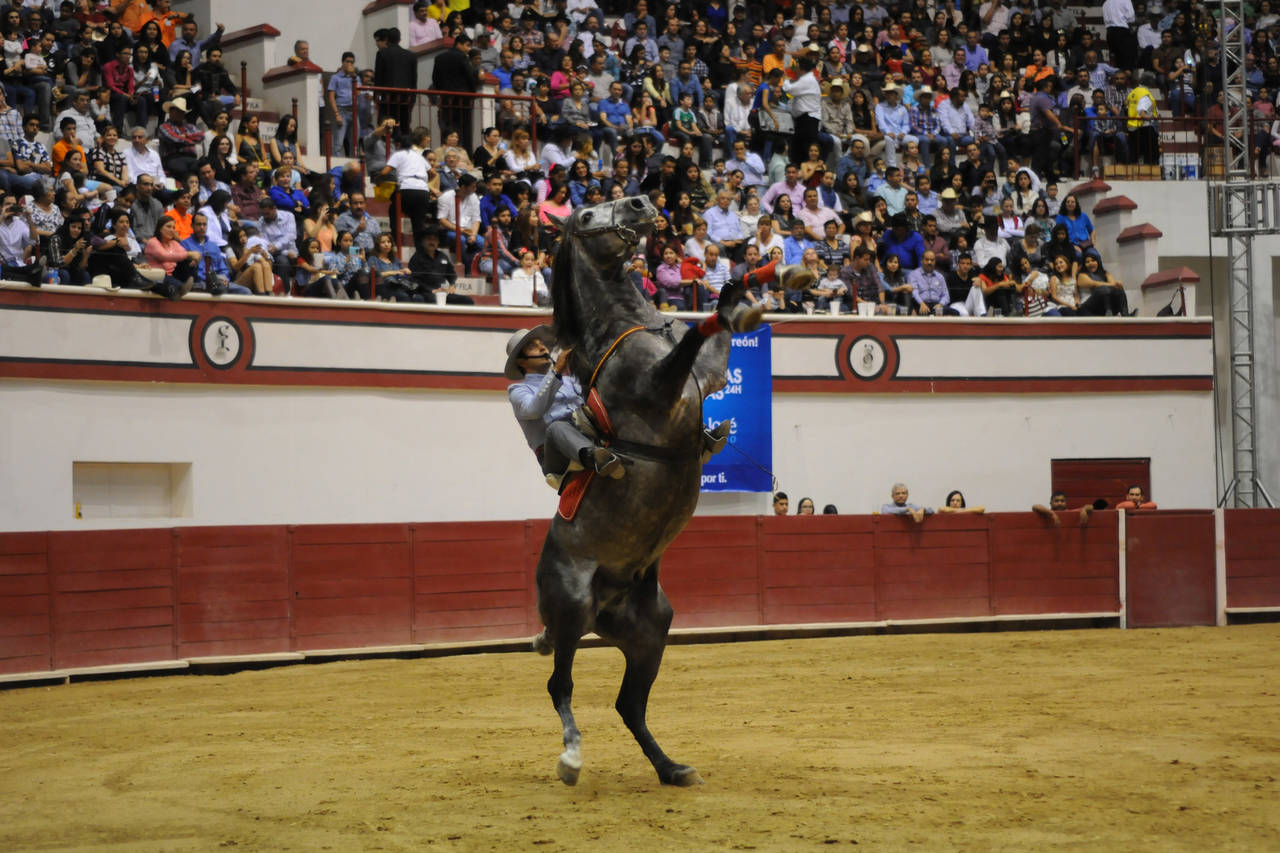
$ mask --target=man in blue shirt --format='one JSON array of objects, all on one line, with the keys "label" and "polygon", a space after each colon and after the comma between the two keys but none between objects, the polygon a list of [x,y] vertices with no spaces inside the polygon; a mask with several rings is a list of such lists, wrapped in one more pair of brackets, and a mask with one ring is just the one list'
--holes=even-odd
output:
[{"label": "man in blue shirt", "polygon": [[896,214],[890,220],[890,227],[882,237],[879,248],[882,263],[890,254],[898,256],[903,271],[909,271],[920,267],[925,250],[923,240],[918,232],[910,230],[908,219],[904,214]]},{"label": "man in blue shirt", "polygon": [[808,238],[805,223],[798,218],[792,225],[792,235],[786,238],[783,243],[784,251],[783,264],[801,264],[804,251],[809,248],[816,248],[816,242]]},{"label": "man in blue shirt", "polygon": [[917,524],[922,523],[925,517],[934,513],[932,509],[911,504],[907,500],[909,493],[907,487],[902,483],[895,483],[891,490],[891,496],[892,502],[882,505],[880,513],[885,515],[892,514],[910,516]]},{"label": "man in blue shirt", "polygon": [[689,93],[692,98],[692,104],[696,105],[702,102],[702,84],[698,77],[692,73],[692,64],[687,60],[680,60],[677,73],[669,84],[672,100],[678,104],[683,93]]},{"label": "man in blue shirt", "polygon": [[[615,80],[609,87],[609,96],[600,100],[597,104],[598,119],[605,129],[605,142],[610,145],[610,151],[616,151],[618,134],[627,134],[632,126],[631,112],[629,106],[623,97],[623,85]],[[609,141],[611,133],[614,141]]]},{"label": "man in blue shirt", "polygon": [[328,102],[334,116],[332,135],[334,150],[349,155],[351,150],[350,131],[353,125],[353,87],[357,79],[354,53],[347,51],[342,54],[341,68],[331,76],[328,86]]},{"label": "man in blue shirt", "polygon": [[228,293],[248,295],[252,292],[247,287],[230,282],[230,272],[220,248],[207,238],[208,220],[205,214],[196,212],[192,219],[192,235],[182,241],[182,246],[190,251],[200,252],[203,258],[195,267],[195,277],[198,289],[204,290],[213,295]]},{"label": "man in blue shirt", "polygon": [[488,229],[491,217],[504,208],[510,211],[513,219],[518,215],[518,211],[511,201],[503,193],[503,180],[500,174],[494,174],[486,180],[486,193],[480,198],[480,211],[482,227]]},{"label": "man in blue shirt", "polygon": [[169,52],[170,60],[175,62],[179,53],[184,50],[190,51],[192,68],[200,64],[202,52],[213,45],[219,44],[225,28],[223,24],[217,23],[215,32],[206,39],[197,41],[198,27],[194,17],[190,17],[182,26],[180,37],[174,39],[169,46]]}]

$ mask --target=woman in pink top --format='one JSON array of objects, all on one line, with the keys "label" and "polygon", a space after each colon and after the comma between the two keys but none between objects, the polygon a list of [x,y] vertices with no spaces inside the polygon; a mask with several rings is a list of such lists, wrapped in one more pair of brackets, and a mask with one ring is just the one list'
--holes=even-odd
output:
[{"label": "woman in pink top", "polygon": [[152,288],[152,292],[176,301],[191,290],[194,284],[195,265],[202,257],[199,252],[186,249],[177,238],[175,222],[170,216],[162,216],[158,222],[155,235],[145,245],[144,254],[150,265],[164,269],[165,278]]}]

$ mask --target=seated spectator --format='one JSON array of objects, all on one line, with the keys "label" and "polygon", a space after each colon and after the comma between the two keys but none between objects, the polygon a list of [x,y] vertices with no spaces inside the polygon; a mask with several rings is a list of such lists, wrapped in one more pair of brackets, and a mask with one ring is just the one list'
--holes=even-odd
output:
[{"label": "seated spectator", "polygon": [[842,264],[832,261],[827,263],[823,277],[815,281],[810,291],[816,299],[816,313],[828,312],[834,316],[839,315],[841,311],[850,312],[851,307],[844,307],[847,303],[848,288],[840,276]]},{"label": "seated spectator", "polygon": [[419,291],[430,300],[436,292],[446,293],[446,304],[471,305],[475,303],[471,297],[456,292],[456,272],[452,263],[444,252],[440,250],[440,234],[438,230],[430,229],[424,234],[419,248],[410,259],[409,268]]},{"label": "seated spectator", "polygon": [[983,302],[989,313],[995,316],[1014,316],[1014,299],[1018,285],[1005,271],[1004,262],[998,257],[989,259],[982,269],[978,279],[978,284],[981,290]]},{"label": "seated spectator", "polygon": [[211,194],[205,204],[199,207],[198,212],[206,217],[208,239],[221,249],[226,247],[228,235],[232,227],[234,214],[230,207],[230,195],[227,191],[219,189]]},{"label": "seated spectator", "polygon": [[1076,285],[1083,301],[1079,309],[1079,314],[1093,316],[1131,316],[1123,283],[1117,280],[1104,268],[1096,251],[1090,250],[1085,253],[1083,263],[1076,280]]},{"label": "seated spectator", "polygon": [[485,239],[480,233],[481,220],[479,199],[475,191],[477,181],[471,174],[467,173],[459,179],[457,189],[441,193],[437,203],[437,219],[443,231],[442,238],[450,246],[456,245],[460,234],[465,265],[469,266],[470,259],[485,248]]},{"label": "seated spectator", "polygon": [[780,491],[774,494],[772,503],[774,516],[787,516],[789,508],[789,496],[784,492]]},{"label": "seated spectator", "polygon": [[63,162],[70,151],[76,151],[80,153],[82,160],[87,161],[87,156],[77,136],[77,128],[76,119],[69,117],[65,117],[59,120],[58,128],[60,135],[52,150],[52,162],[55,173],[61,173]]},{"label": "seated spectator", "polygon": [[936,267],[936,254],[932,251],[926,250],[922,256],[921,267],[908,273],[907,280],[916,313],[920,315],[956,313],[949,308],[950,298],[945,276]]},{"label": "seated spectator", "polygon": [[688,306],[689,300],[683,278],[681,260],[675,248],[668,246],[663,250],[663,261],[656,269],[652,277],[658,289],[658,297],[660,301],[660,310],[667,311]]},{"label": "seated spectator", "polygon": [[348,231],[339,231],[337,236],[333,250],[325,254],[325,266],[333,272],[338,291],[338,298],[367,299],[371,297],[369,266],[362,252],[354,243],[354,236]]},{"label": "seated spectator", "polygon": [[103,131],[99,145],[92,150],[88,159],[90,175],[93,179],[118,190],[132,182],[132,177],[128,169],[124,155],[120,154],[116,149],[119,137],[116,127],[108,125]]},{"label": "seated spectator", "polygon": [[271,253],[258,233],[257,225],[248,222],[245,226],[235,225],[229,231],[224,253],[231,281],[246,288],[256,295],[268,296],[273,292],[274,286]]},{"label": "seated spectator", "polygon": [[195,289],[203,290],[211,295],[219,295],[226,293],[241,295],[250,295],[250,289],[231,280],[231,272],[221,249],[208,235],[209,218],[203,213],[197,213],[192,216],[192,234],[182,241],[182,247],[199,254],[200,258],[194,266]]},{"label": "seated spectator", "polygon": [[1125,510],[1129,511],[1138,510],[1154,510],[1158,508],[1155,503],[1146,499],[1141,486],[1137,484],[1129,485],[1125,500],[1119,502],[1114,506],[1118,510]]},{"label": "seated spectator", "polygon": [[279,210],[271,196],[264,196],[259,203],[261,216],[259,224],[260,235],[272,256],[274,273],[287,282],[293,279],[292,265],[298,256],[297,243],[298,232],[293,214],[286,210]]},{"label": "seated spectator", "polygon": [[1064,199],[1056,221],[1067,229],[1067,236],[1071,243],[1082,252],[1087,249],[1092,248],[1094,244],[1094,227],[1089,217],[1081,210],[1078,199],[1074,194],[1070,194]]},{"label": "seated spectator", "polygon": [[382,233],[376,238],[374,251],[369,260],[370,269],[377,276],[376,295],[379,299],[392,300],[399,302],[425,302],[424,296],[417,292],[417,286],[412,277],[412,273],[408,266],[395,255],[395,249],[392,237],[389,233]]},{"label": "seated spectator", "polygon": [[323,251],[319,240],[313,237],[303,237],[296,261],[295,284],[303,296],[313,298],[346,299],[346,292],[339,287],[337,280],[338,271],[328,266],[329,256]]},{"label": "seated spectator", "polygon": [[911,229],[908,218],[902,213],[893,216],[890,221],[890,228],[885,233],[879,249],[880,257],[882,264],[891,256],[897,257],[903,270],[913,270],[919,268],[925,251],[923,239],[919,233]]},{"label": "seated spectator", "polygon": [[921,523],[927,515],[934,514],[932,509],[915,505],[908,502],[909,493],[907,487],[901,483],[895,483],[891,490],[891,502],[881,505],[880,514],[908,515],[917,523]]},{"label": "seated spectator", "polygon": [[815,509],[813,500],[808,497],[802,497],[799,502],[796,514],[810,516],[814,515],[814,511]]},{"label": "seated spectator", "polygon": [[178,189],[173,198],[172,207],[165,211],[162,218],[167,218],[172,221],[176,237],[179,241],[184,240],[191,236],[193,228],[192,220],[195,208],[193,206],[191,192],[184,187]]},{"label": "seated spectator", "polygon": [[273,183],[267,193],[274,201],[278,210],[291,212],[296,218],[306,214],[310,207],[307,195],[300,189],[291,188],[292,174],[290,169],[282,166],[273,172]]},{"label": "seated spectator", "polygon": [[195,282],[196,265],[203,259],[200,252],[186,248],[177,237],[174,219],[163,215],[158,223],[156,233],[145,245],[144,254],[149,264],[163,270],[165,277],[151,288],[152,292],[174,301],[179,300],[193,289]]},{"label": "seated spectator", "polygon": [[960,514],[964,513],[973,514],[981,514],[985,513],[985,507],[981,506],[971,507],[967,506],[963,493],[958,490],[952,490],[946,497],[944,504],[937,509],[937,513],[948,514]]},{"label": "seated spectator", "polygon": [[898,255],[890,254],[885,257],[881,266],[881,279],[879,299],[881,305],[889,309],[891,313],[906,314],[913,308],[912,286],[907,280]]},{"label": "seated spectator", "polygon": [[198,157],[197,147],[203,143],[204,133],[188,119],[189,110],[186,98],[177,97],[166,103],[163,108],[167,118],[160,126],[158,132],[160,143],[159,150],[161,162],[166,173],[175,176],[185,175],[193,171]]},{"label": "seated spectator", "polygon": [[1041,270],[1032,266],[1030,259],[1025,255],[1021,255],[1015,262],[1014,268],[1015,272],[1014,278],[1019,283],[1017,293],[1022,306],[1022,314],[1027,317],[1060,316],[1059,312],[1050,298],[1051,287],[1049,277]]},{"label": "seated spectator", "polygon": [[50,282],[68,285],[86,285],[92,280],[88,270],[88,263],[91,252],[91,242],[86,230],[86,224],[83,216],[74,216],[63,223],[49,243],[47,270]]},{"label": "seated spectator", "polygon": [[133,127],[130,132],[131,145],[123,152],[125,168],[131,180],[137,182],[145,175],[150,176],[154,182],[164,182],[165,174],[159,154],[148,146],[148,134],[143,127]]}]

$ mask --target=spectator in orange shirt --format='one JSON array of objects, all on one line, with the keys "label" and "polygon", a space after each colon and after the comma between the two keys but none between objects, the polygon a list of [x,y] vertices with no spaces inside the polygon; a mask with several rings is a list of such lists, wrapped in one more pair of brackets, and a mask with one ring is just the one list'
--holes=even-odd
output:
[{"label": "spectator in orange shirt", "polygon": [[173,199],[173,206],[164,212],[164,216],[172,218],[177,238],[180,242],[191,236],[193,232],[192,220],[194,212],[190,190],[185,187],[180,187]]},{"label": "spectator in orange shirt", "polygon": [[77,124],[74,118],[64,117],[59,124],[59,130],[62,137],[54,144],[51,154],[54,173],[61,173],[63,161],[71,151],[78,151],[86,163],[87,161],[84,150],[77,137]]},{"label": "spectator in orange shirt", "polygon": [[787,43],[785,38],[780,36],[774,38],[772,45],[773,49],[771,53],[767,54],[763,57],[763,73],[766,78],[773,68],[780,68],[790,79],[791,75],[788,69],[790,62],[786,51]]},{"label": "spectator in orange shirt", "polygon": [[1154,510],[1158,508],[1155,503],[1146,499],[1141,486],[1136,484],[1129,486],[1127,492],[1126,499],[1116,504],[1116,510]]}]

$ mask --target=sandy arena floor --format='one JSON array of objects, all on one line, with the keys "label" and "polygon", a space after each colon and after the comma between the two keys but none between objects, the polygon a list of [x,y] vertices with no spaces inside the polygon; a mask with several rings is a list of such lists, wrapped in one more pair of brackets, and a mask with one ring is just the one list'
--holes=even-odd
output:
[{"label": "sandy arena floor", "polygon": [[697,767],[707,784],[693,789],[664,789],[611,708],[622,662],[611,648],[583,651],[575,673],[586,764],[578,787],[564,787],[553,775],[561,734],[544,688],[551,662],[532,653],[300,666],[222,676],[152,678],[0,692],[0,846],[1,850],[628,850],[816,850],[837,847],[879,850],[1279,850],[1280,840],[1280,624],[1213,629],[883,636],[671,647],[650,707],[650,725],[670,755]]}]

